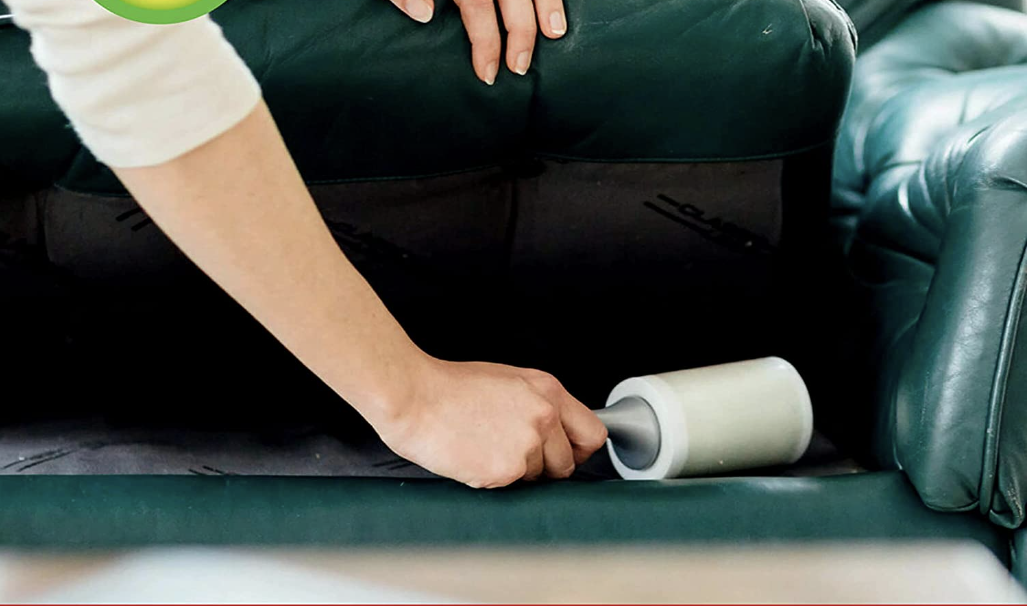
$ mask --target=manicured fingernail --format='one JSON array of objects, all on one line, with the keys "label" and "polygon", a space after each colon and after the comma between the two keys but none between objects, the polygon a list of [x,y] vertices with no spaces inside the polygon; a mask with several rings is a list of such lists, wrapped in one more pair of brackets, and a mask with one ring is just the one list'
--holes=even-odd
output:
[{"label": "manicured fingernail", "polygon": [[551,14],[549,19],[552,33],[556,35],[563,35],[566,31],[566,23],[563,15],[560,11],[556,11]]},{"label": "manicured fingernail", "polygon": [[525,75],[529,68],[531,60],[531,51],[522,51],[517,57],[515,67],[515,72],[519,75]]},{"label": "manicured fingernail", "polygon": [[487,85],[491,86],[494,84],[496,76],[498,72],[498,62],[492,62],[487,66],[484,80]]},{"label": "manicured fingernail", "polygon": [[413,19],[421,23],[427,23],[432,19],[433,13],[432,7],[428,3],[423,0],[407,0],[405,5],[407,14]]}]

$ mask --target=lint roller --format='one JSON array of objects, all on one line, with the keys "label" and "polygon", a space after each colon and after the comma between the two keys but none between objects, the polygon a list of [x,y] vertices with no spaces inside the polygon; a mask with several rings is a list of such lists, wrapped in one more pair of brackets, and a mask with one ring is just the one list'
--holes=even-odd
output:
[{"label": "lint roller", "polygon": [[782,358],[771,357],[626,379],[613,388],[605,408],[596,412],[608,429],[608,447],[614,467],[624,479],[659,479],[716,474],[745,469],[794,463],[804,454],[811,440],[813,425],[811,402],[804,382],[794,367]]}]

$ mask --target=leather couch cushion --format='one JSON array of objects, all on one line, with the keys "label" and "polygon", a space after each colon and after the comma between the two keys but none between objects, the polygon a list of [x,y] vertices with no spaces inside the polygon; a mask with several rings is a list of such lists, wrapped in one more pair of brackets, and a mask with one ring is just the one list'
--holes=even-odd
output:
[{"label": "leather couch cushion", "polygon": [[404,544],[462,545],[539,544],[584,544],[716,542],[741,543],[796,541],[970,539],[988,546],[1003,563],[1011,558],[1006,534],[976,515],[945,515],[924,508],[901,472],[884,472],[817,478],[723,478],[645,482],[560,482],[518,486],[496,491],[475,491],[451,482],[292,477],[100,476],[3,476],[0,482],[6,505],[0,509],[0,546],[116,548],[135,545],[181,544],[381,546]]},{"label": "leather couch cushion", "polygon": [[[291,0],[227,2],[213,14],[259,79],[266,98],[305,178],[311,182],[425,176],[501,164],[526,155],[605,161],[691,161],[740,159],[786,155],[831,141],[845,101],[856,41],[847,16],[829,0],[775,0],[751,1],[697,0],[668,2],[568,0],[569,32],[562,41],[539,40],[531,72],[522,78],[502,70],[495,87],[484,86],[472,73],[467,39],[455,4],[442,1],[430,26],[417,25],[383,0],[322,0],[297,11]],[[0,180],[32,186],[46,185],[55,180],[76,191],[121,192],[113,176],[81,149],[49,98],[43,77],[30,61],[27,35],[9,26],[0,30],[0,79],[6,90],[0,97]]]}]

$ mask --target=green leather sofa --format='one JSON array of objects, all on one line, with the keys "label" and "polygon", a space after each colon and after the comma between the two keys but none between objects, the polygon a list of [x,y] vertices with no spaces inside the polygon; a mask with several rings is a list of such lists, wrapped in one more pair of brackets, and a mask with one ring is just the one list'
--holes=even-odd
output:
[{"label": "green leather sofa", "polygon": [[[1024,15],[989,6],[929,7],[1002,59],[962,64],[968,40],[934,36],[936,66],[914,69],[888,50],[922,34],[919,10],[857,58],[855,29],[845,12],[831,0],[568,1],[570,32],[562,42],[541,41],[529,76],[502,75],[491,89],[474,80],[456,9],[444,3],[431,27],[415,26],[381,0],[329,0],[299,11],[285,1],[230,1],[214,14],[259,78],[284,136],[341,246],[423,346],[438,355],[528,364],[552,370],[582,399],[596,405],[625,376],[778,353],[796,361],[815,394],[816,422],[842,455],[860,460],[843,471],[810,464],[734,477],[648,482],[574,480],[483,492],[435,479],[325,477],[57,474],[10,464],[0,479],[0,545],[75,548],[179,543],[324,545],[782,541],[971,539],[1024,570],[1024,525],[1024,371],[1024,100],[992,93],[969,115],[919,125],[922,85],[963,85],[951,72],[997,69],[996,91],[1024,74],[1024,62],[984,22],[1023,40]],[[36,419],[99,413],[128,423],[197,420],[275,425],[288,415],[336,423],[339,404],[187,263],[68,130],[28,56],[25,34],[0,28],[0,261],[0,318],[11,318],[12,345],[0,353],[11,380],[0,443]],[[865,126],[906,95],[910,115],[881,131]],[[886,95],[877,98],[880,74],[899,73]],[[173,369],[160,376],[137,362],[141,356]],[[902,171],[886,175],[890,154],[903,154]]]}]

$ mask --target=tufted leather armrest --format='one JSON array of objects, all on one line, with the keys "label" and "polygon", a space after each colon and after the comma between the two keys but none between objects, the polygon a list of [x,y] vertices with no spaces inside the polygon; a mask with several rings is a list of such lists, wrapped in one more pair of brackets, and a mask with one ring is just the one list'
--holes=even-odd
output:
[{"label": "tufted leather armrest", "polygon": [[861,223],[849,257],[851,270],[866,296],[868,319],[879,324],[875,350],[881,357],[880,396],[883,431],[892,438],[895,460],[908,474],[927,504],[935,509],[957,511],[979,509],[1000,524],[1014,529],[1025,521],[1024,312],[1025,282],[1026,160],[1025,101],[1023,97],[967,125],[941,143],[923,164],[908,171],[904,178],[875,192],[870,210]]},{"label": "tufted leather armrest", "polygon": [[[1022,94],[942,137],[924,161],[910,158],[913,150],[894,145],[888,153],[880,148],[865,211],[846,259],[849,281],[845,316],[851,330],[847,346],[857,345],[847,363],[872,387],[879,463],[904,468],[928,506],[947,511],[978,509],[997,523],[1014,529],[1025,521],[1025,288],[1026,154],[1024,73],[1013,78]],[[925,116],[946,117],[945,112],[931,113],[932,104],[924,104]],[[937,87],[929,87],[940,101],[947,98]],[[869,137],[869,146],[881,145],[877,137]],[[916,150],[917,136],[906,138]]]},{"label": "tufted leather armrest", "polygon": [[927,506],[944,511],[979,510],[999,525],[1015,528],[1024,522],[1025,496],[1025,191],[1026,37],[1024,14],[970,3],[944,3],[923,8],[858,60],[853,93],[836,150],[832,214],[836,253],[840,260],[835,313],[839,329],[827,346],[838,354],[832,380],[836,400],[821,418],[840,436],[873,435],[864,448],[877,465],[905,469]]}]

